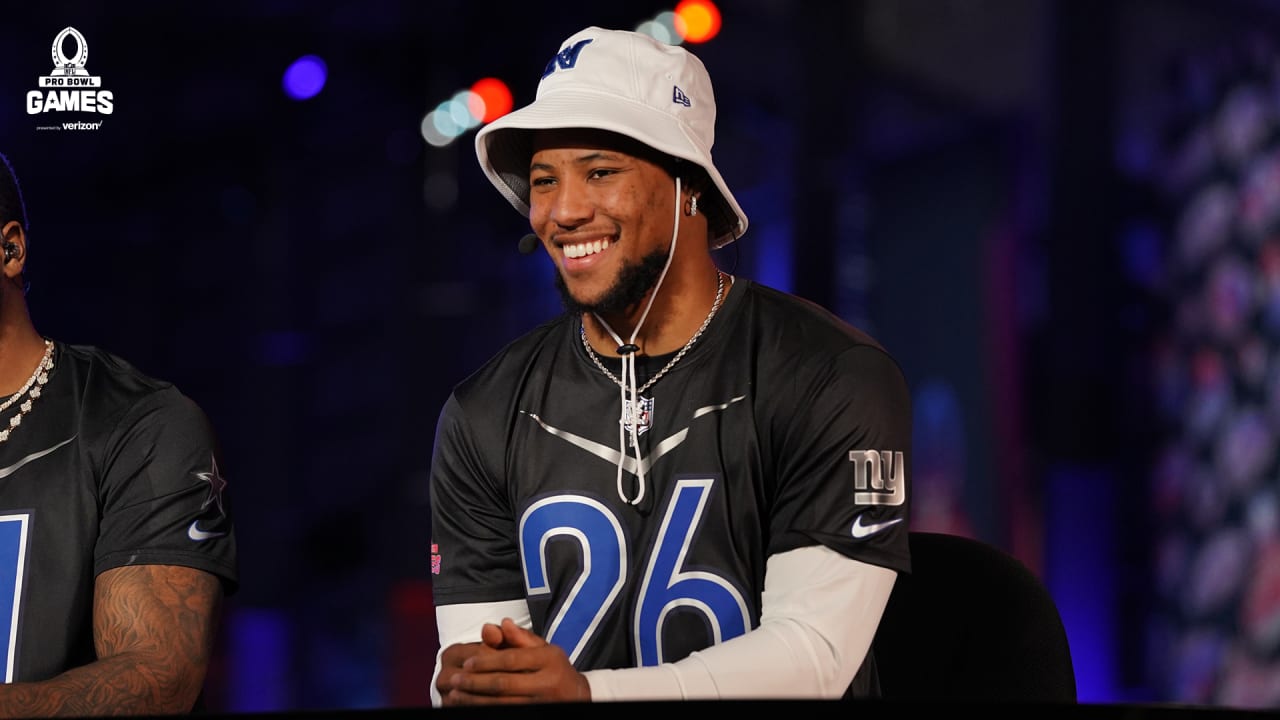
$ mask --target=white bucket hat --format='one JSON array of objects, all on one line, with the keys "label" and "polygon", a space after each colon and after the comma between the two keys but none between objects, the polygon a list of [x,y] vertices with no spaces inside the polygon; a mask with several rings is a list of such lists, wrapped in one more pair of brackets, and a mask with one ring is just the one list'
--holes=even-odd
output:
[{"label": "white bucket hat", "polygon": [[630,137],[660,152],[694,163],[704,169],[716,188],[720,198],[702,197],[704,207],[719,200],[724,207],[708,214],[709,219],[724,218],[712,228],[711,247],[720,248],[739,238],[747,230],[748,220],[711,159],[716,111],[711,81],[702,61],[682,47],[666,44],[641,33],[602,29],[593,25],[571,36],[546,66],[533,103],[493,121],[478,132],[475,141],[478,160],[487,177],[519,212],[529,215],[529,168],[532,150],[530,131],[542,129],[585,128],[606,130]]}]

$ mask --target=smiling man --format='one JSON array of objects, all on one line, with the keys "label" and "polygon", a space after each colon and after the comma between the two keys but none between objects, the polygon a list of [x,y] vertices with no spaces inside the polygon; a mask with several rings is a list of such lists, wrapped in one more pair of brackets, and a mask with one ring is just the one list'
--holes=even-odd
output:
[{"label": "smiling man", "polygon": [[896,363],[874,339],[810,302],[721,271],[711,253],[744,235],[748,220],[711,159],[716,107],[708,74],[694,54],[641,34],[590,27],[567,39],[545,67],[535,102],[484,127],[475,140],[480,165],[497,188],[529,221],[552,264],[567,313],[516,340],[455,388],[440,414],[431,474],[434,593],[441,648],[432,687],[433,704],[690,699],[875,697],[879,691],[870,645],[897,574],[911,570],[907,546],[911,422],[908,384]]}]

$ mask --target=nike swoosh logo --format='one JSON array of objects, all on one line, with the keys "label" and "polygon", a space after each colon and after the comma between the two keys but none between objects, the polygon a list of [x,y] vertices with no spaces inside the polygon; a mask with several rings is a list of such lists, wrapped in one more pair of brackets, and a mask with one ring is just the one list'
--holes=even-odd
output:
[{"label": "nike swoosh logo", "polygon": [[902,521],[904,518],[899,518],[869,525],[862,525],[863,516],[858,514],[851,528],[851,533],[854,538],[861,539],[868,537]]},{"label": "nike swoosh logo", "polygon": [[218,532],[204,531],[198,528],[198,520],[192,522],[188,529],[187,535],[191,540],[199,542],[226,535],[228,532]]},{"label": "nike swoosh logo", "polygon": [[9,476],[27,464],[35,460],[45,456],[72,442],[76,437],[74,434],[72,437],[46,449],[29,455],[21,459],[17,462],[7,467],[0,469],[0,479]]},{"label": "nike swoosh logo", "polygon": [[[630,456],[624,456],[616,449],[549,425],[537,415],[522,410],[521,413],[531,418],[550,434],[560,438],[616,466],[621,461],[624,470],[638,477],[641,470],[647,475],[651,467],[663,456],[681,445],[687,437],[690,428],[685,428],[660,441],[649,456],[638,460]],[[693,419],[723,410],[744,399],[746,395],[736,397],[724,403],[702,407],[694,410]]]}]

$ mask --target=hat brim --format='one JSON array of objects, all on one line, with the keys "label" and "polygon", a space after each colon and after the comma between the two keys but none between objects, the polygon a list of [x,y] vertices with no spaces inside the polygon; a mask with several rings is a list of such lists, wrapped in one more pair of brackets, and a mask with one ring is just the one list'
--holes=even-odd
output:
[{"label": "hat brim", "polygon": [[529,212],[529,166],[532,155],[532,138],[528,131],[567,128],[586,128],[610,131],[632,138],[658,151],[696,164],[703,168],[715,186],[733,221],[710,241],[713,248],[721,248],[742,236],[748,225],[747,218],[711,159],[710,149],[699,146],[673,117],[642,103],[603,92],[564,89],[544,94],[532,104],[492,121],[477,133],[475,142],[477,157],[484,172],[494,186],[518,211],[527,216]]}]

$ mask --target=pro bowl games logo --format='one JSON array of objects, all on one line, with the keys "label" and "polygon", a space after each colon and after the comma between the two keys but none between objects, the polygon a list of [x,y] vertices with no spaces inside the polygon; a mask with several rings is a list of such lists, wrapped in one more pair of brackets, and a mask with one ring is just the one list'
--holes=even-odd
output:
[{"label": "pro bowl games logo", "polygon": [[[88,44],[84,36],[73,27],[67,27],[55,36],[52,46],[52,58],[54,66],[49,75],[39,77],[39,90],[31,90],[26,97],[26,111],[31,115],[61,112],[94,113],[109,115],[114,111],[112,91],[101,89],[101,77],[88,74],[85,68],[88,55]],[[43,130],[97,130],[103,122],[68,121],[36,127]],[[68,56],[63,47],[74,42],[74,52]]]}]

